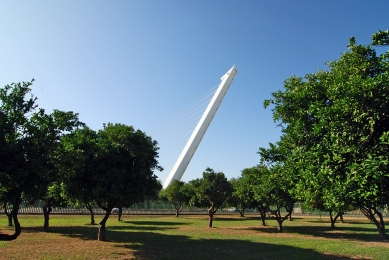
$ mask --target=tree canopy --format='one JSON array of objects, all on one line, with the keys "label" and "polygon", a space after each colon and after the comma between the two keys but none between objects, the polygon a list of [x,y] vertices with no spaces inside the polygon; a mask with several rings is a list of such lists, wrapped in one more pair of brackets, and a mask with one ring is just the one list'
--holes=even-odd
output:
[{"label": "tree canopy", "polygon": [[338,210],[352,206],[359,207],[366,216],[374,221],[382,237],[386,237],[384,223],[379,208],[389,203],[389,162],[388,158],[389,114],[389,51],[379,56],[373,46],[381,46],[387,45],[388,33],[380,31],[372,37],[373,45],[366,45],[357,44],[354,37],[350,38],[349,51],[343,53],[339,59],[335,61],[327,62],[328,70],[323,70],[300,77],[292,76],[284,81],[284,90],[273,93],[273,98],[265,101],[264,106],[274,105],[273,112],[274,120],[282,126],[283,137],[278,145],[290,149],[282,159],[285,166],[293,169],[298,174],[299,178],[296,184],[296,190],[302,199],[321,198],[325,208]]},{"label": "tree canopy", "polygon": [[72,129],[83,124],[79,122],[77,113],[54,110],[51,114],[47,114],[43,108],[39,108],[36,102],[37,98],[32,95],[30,87],[34,80],[30,82],[14,83],[0,88],[0,197],[12,204],[13,208],[12,212],[15,225],[15,234],[11,235],[0,235],[0,240],[11,240],[17,238],[21,231],[17,216],[22,197],[28,200],[38,199],[46,195],[48,186],[53,183],[57,176],[57,158],[55,152],[58,146],[61,136],[72,130]]},{"label": "tree canopy", "polygon": [[157,194],[160,186],[154,173],[154,170],[162,170],[157,161],[158,155],[158,149],[157,142],[140,130],[134,130],[133,126],[128,126],[121,124],[113,124],[109,123],[96,133],[92,130],[88,128],[78,129],[71,135],[65,137],[62,142],[64,148],[69,153],[68,159],[76,158],[76,162],[67,174],[66,183],[67,190],[70,195],[86,202],[92,199],[101,208],[107,212],[100,223],[99,236],[99,240],[105,240],[105,224],[111,212],[114,207],[125,207],[144,200],[148,195]]},{"label": "tree canopy", "polygon": [[209,227],[212,227],[213,221],[213,217],[216,212],[231,195],[233,189],[231,184],[222,172],[215,172],[212,168],[207,167],[203,173],[203,177],[201,179],[197,179],[190,182],[192,186],[193,192],[194,197],[192,201],[196,207],[208,207],[209,223]]},{"label": "tree canopy", "polygon": [[161,196],[172,202],[176,210],[176,217],[178,217],[180,212],[187,206],[188,206],[191,198],[191,196],[189,184],[182,181],[176,180],[174,180],[167,188],[161,191]]}]

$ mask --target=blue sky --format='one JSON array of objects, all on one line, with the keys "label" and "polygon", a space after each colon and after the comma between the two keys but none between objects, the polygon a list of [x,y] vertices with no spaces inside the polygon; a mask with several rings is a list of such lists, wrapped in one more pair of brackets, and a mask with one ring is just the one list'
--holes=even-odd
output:
[{"label": "blue sky", "polygon": [[[94,130],[101,129],[103,124],[108,122],[132,125],[153,137],[159,135],[153,132],[156,126],[221,82],[219,78],[235,64],[238,69],[238,73],[183,177],[184,181],[200,178],[206,166],[225,173],[228,178],[238,177],[244,168],[255,166],[259,161],[258,149],[278,140],[281,132],[273,121],[271,110],[263,108],[263,101],[271,97],[271,93],[283,88],[283,81],[294,74],[300,76],[325,68],[324,61],[337,59],[345,51],[350,37],[354,35],[359,43],[369,44],[371,35],[379,29],[384,30],[389,29],[389,0],[302,1],[218,1],[180,1],[176,0],[124,1],[1,1],[0,18],[0,87],[13,82],[28,81],[35,77],[32,93],[38,97],[38,104],[49,112],[55,109],[78,112],[81,120]],[[156,173],[163,182],[171,170],[163,164],[163,153],[160,161],[165,171]]]}]

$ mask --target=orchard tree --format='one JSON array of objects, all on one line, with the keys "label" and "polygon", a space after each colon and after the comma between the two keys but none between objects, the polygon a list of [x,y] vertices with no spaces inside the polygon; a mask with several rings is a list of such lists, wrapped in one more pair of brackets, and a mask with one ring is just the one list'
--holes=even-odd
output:
[{"label": "orchard tree", "polygon": [[18,213],[20,204],[22,201],[22,195],[28,200],[40,198],[45,194],[49,185],[57,178],[56,163],[57,159],[53,155],[58,145],[60,137],[64,134],[70,131],[75,127],[81,125],[76,114],[72,112],[66,112],[55,110],[50,114],[46,114],[45,110],[41,108],[36,104],[37,98],[30,94],[32,82],[13,83],[0,89],[0,198],[7,198],[8,203],[12,204],[12,216],[15,228],[15,233],[11,235],[7,234],[0,234],[0,240],[12,240],[17,238],[21,232],[20,224],[18,220]]},{"label": "orchard tree", "polygon": [[259,210],[261,218],[261,225],[264,226],[266,225],[265,218],[266,220],[266,214],[269,210],[272,202],[267,191],[264,190],[263,185],[264,181],[270,173],[268,168],[263,165],[259,165],[254,167],[244,169],[241,176],[242,182],[246,183],[246,190],[250,195],[255,202],[255,207]]},{"label": "orchard tree", "polygon": [[93,189],[96,185],[95,172],[96,155],[98,154],[97,137],[98,137],[96,132],[86,126],[76,129],[68,135],[64,136],[61,140],[61,145],[59,151],[61,160],[59,164],[64,186],[65,193],[71,202],[84,205],[89,210],[91,218],[90,225],[95,225],[95,221],[93,209],[94,199]]},{"label": "orchard tree", "polygon": [[200,207],[208,207],[209,223],[208,227],[212,227],[213,223],[213,219],[214,215],[227,199],[231,196],[232,192],[232,186],[222,172],[214,172],[214,170],[208,167],[203,173],[203,177],[201,179],[197,179],[190,182],[194,193],[193,201],[195,206]]},{"label": "orchard tree", "polygon": [[[8,226],[13,226],[12,213],[12,205],[8,203],[6,199],[2,200],[4,201],[2,205],[3,210],[5,215],[7,216],[8,220]],[[11,205],[11,209],[10,207]]]},{"label": "orchard tree", "polygon": [[[67,172],[67,177],[66,186],[69,187],[73,184],[83,190],[89,190],[85,198],[91,197],[99,207],[105,211],[105,215],[99,224],[98,240],[105,241],[106,227],[106,223],[114,207],[127,207],[135,203],[143,201],[154,193],[158,193],[158,182],[157,177],[154,173],[154,170],[162,170],[157,161],[158,155],[158,149],[157,142],[140,130],[134,130],[133,126],[128,126],[121,124],[113,124],[109,123],[95,134],[89,129],[75,131],[72,136],[63,141],[65,149],[71,154],[77,158],[77,163],[82,162],[76,165]],[[80,194],[74,192],[73,188],[68,193],[75,194],[78,198],[82,198]]]},{"label": "orchard tree", "polygon": [[174,205],[176,212],[175,214],[177,218],[178,217],[180,213],[189,203],[191,198],[189,184],[186,183],[182,181],[176,180],[174,180],[166,189],[162,190],[161,195],[161,196],[165,198],[169,201]]},{"label": "orchard tree", "polygon": [[[311,192],[317,192],[326,208],[339,210],[350,207],[359,207],[364,214],[374,222],[382,238],[387,239],[385,231],[385,224],[380,209],[389,203],[389,142],[389,51],[377,56],[376,50],[370,45],[359,45],[353,36],[348,46],[349,50],[341,55],[338,61],[327,62],[328,70],[323,70],[300,77],[294,76],[284,81],[284,90],[273,93],[273,98],[265,101],[265,106],[274,105],[273,112],[274,120],[280,123],[283,128],[283,135],[288,137],[294,148],[288,156],[288,165],[298,172],[300,178],[296,186],[302,198]],[[380,46],[388,46],[388,31],[380,31],[372,36],[373,45]]]},{"label": "orchard tree", "polygon": [[47,186],[47,191],[44,197],[41,197],[41,200],[44,204],[42,208],[43,209],[44,223],[43,228],[44,226],[44,232],[48,232],[49,230],[49,224],[50,214],[52,211],[53,207],[64,207],[68,205],[68,200],[65,194],[64,187],[63,183],[60,181],[57,182],[52,184],[48,187]]},{"label": "orchard tree", "polygon": [[233,187],[233,191],[231,195],[228,199],[228,204],[231,206],[235,207],[239,213],[241,217],[243,217],[246,209],[251,208],[255,208],[257,205],[255,200],[254,199],[253,191],[252,188],[246,179],[245,180],[241,177],[237,178],[231,178],[229,181]]},{"label": "orchard tree", "polygon": [[[258,187],[260,192],[262,191],[264,196],[266,193],[271,202],[270,213],[277,221],[278,227],[278,232],[283,232],[283,227],[282,225],[284,221],[289,218],[290,219],[293,212],[294,203],[296,202],[295,198],[292,196],[291,192],[293,184],[290,180],[289,176],[289,172],[287,168],[281,165],[275,165],[270,168],[269,174],[264,177]],[[283,207],[286,211],[286,214],[282,217],[281,210]]]},{"label": "orchard tree", "polygon": [[[277,168],[279,172],[278,177],[281,177],[279,183],[288,187],[284,189],[288,191],[287,195],[292,197],[296,201],[304,202],[304,207],[310,209],[315,209],[329,212],[330,216],[331,226],[333,229],[337,219],[342,216],[344,211],[356,209],[352,205],[352,201],[347,201],[343,195],[346,194],[342,186],[336,186],[332,183],[323,181],[320,175],[310,175],[308,183],[311,185],[306,185],[307,182],[304,181],[304,175],[301,174],[302,164],[292,156],[299,149],[291,142],[291,138],[285,133],[281,138],[281,140],[275,144],[270,143],[270,147],[266,149],[264,148],[260,148],[261,163],[269,165],[272,168]],[[333,194],[334,192],[338,196],[332,196],[332,200],[326,200],[326,194]],[[309,166],[311,170],[315,167],[317,167],[317,171],[320,171],[320,163],[316,163],[318,164]],[[312,183],[316,183],[319,185],[312,185]],[[303,155],[307,156],[308,152]],[[302,153],[297,155],[302,156]]]}]

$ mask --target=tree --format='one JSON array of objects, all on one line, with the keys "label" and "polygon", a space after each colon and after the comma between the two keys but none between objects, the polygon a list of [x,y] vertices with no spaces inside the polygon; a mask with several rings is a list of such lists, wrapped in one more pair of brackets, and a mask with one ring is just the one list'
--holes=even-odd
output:
[{"label": "tree", "polygon": [[3,204],[2,205],[4,212],[5,216],[6,215],[8,219],[8,226],[13,226],[12,213],[12,209],[9,208],[10,205],[8,205],[7,200],[4,200]]},{"label": "tree", "polygon": [[[305,185],[304,179],[300,172],[300,161],[296,161],[292,155],[296,150],[298,151],[287,134],[284,134],[281,138],[281,140],[275,144],[270,143],[270,147],[268,149],[260,148],[261,163],[267,164],[272,168],[277,167],[280,171],[279,177],[282,176],[280,184],[287,186],[284,189],[288,191],[288,195],[295,199],[294,201],[304,202],[304,208],[317,209],[321,211],[326,211],[330,213],[331,228],[334,228],[334,224],[338,217],[342,217],[343,212],[345,211],[354,209],[350,201],[346,201],[342,194],[343,187],[337,187],[330,183],[323,182],[320,178],[321,175],[311,175],[308,181],[310,185]],[[328,201],[324,200],[326,193],[331,193],[339,194]],[[310,170],[314,167],[320,166],[320,164],[310,166]],[[336,212],[336,216],[333,216],[332,212]],[[318,185],[312,185],[312,183],[318,183]]]},{"label": "tree", "polygon": [[[381,237],[386,238],[384,222],[379,208],[389,203],[389,162],[388,158],[389,114],[389,51],[379,56],[373,47],[357,44],[353,36],[348,46],[349,51],[344,53],[338,60],[327,63],[328,71],[323,70],[300,77],[294,76],[284,81],[284,90],[273,93],[273,98],[265,101],[265,107],[274,104],[273,114],[274,120],[279,122],[283,129],[283,136],[287,136],[294,147],[288,157],[288,166],[292,166],[298,173],[300,177],[296,187],[302,197],[306,198],[312,197],[308,194],[313,192],[313,198],[321,198],[324,206],[329,209],[336,209],[338,212],[347,207],[359,207],[364,214],[375,223]],[[388,32],[379,31],[372,36],[374,45],[381,46],[388,45]]]},{"label": "tree", "polygon": [[190,182],[194,191],[194,195],[193,202],[195,206],[208,208],[209,222],[209,227],[212,227],[213,223],[213,219],[214,215],[217,211],[223,204],[231,195],[232,191],[232,187],[225,176],[223,172],[214,172],[214,170],[208,167],[203,174],[202,179],[197,179]]},{"label": "tree", "polygon": [[[127,207],[133,204],[144,200],[154,192],[157,193],[159,185],[154,170],[162,170],[157,161],[158,155],[158,149],[157,142],[140,130],[135,131],[133,127],[120,124],[111,124],[109,123],[95,134],[89,129],[76,130],[73,134],[64,140],[64,147],[81,163],[76,165],[67,172],[68,175],[66,183],[67,188],[74,185],[82,190],[89,190],[85,198],[92,197],[96,204],[106,212],[99,224],[98,240],[105,241],[106,223],[114,207]],[[81,194],[75,193],[79,199]],[[74,189],[67,190],[71,193]]]},{"label": "tree", "polygon": [[61,145],[58,150],[61,155],[61,160],[59,164],[65,192],[66,196],[74,203],[78,203],[84,205],[89,211],[91,215],[91,225],[95,225],[95,219],[92,205],[94,202],[94,198],[93,189],[96,184],[95,175],[94,171],[95,171],[96,156],[98,152],[97,140],[98,136],[96,132],[86,126],[79,128],[68,135],[64,136],[61,140]]},{"label": "tree", "polygon": [[229,181],[233,187],[233,191],[231,195],[228,199],[228,204],[236,208],[239,213],[241,217],[243,217],[246,209],[251,208],[255,208],[257,205],[255,200],[254,199],[252,188],[248,182],[244,179],[241,177],[237,178],[231,178]]},{"label": "tree", "polygon": [[[278,226],[278,231],[283,233],[283,221],[291,217],[293,211],[294,203],[296,202],[295,198],[291,195],[291,191],[293,183],[290,182],[290,178],[288,178],[289,172],[284,166],[280,165],[274,165],[270,170],[269,174],[264,177],[261,181],[259,188],[260,193],[262,190],[263,195],[267,195],[270,199],[271,203],[270,212],[272,216],[277,220]],[[281,214],[281,209],[284,208],[287,212],[283,217]]]},{"label": "tree", "polygon": [[68,200],[65,194],[64,189],[63,183],[61,181],[57,181],[59,182],[54,183],[48,187],[47,188],[47,192],[44,197],[41,198],[41,201],[45,203],[44,204],[42,208],[43,209],[44,221],[44,232],[48,232],[49,230],[49,225],[50,213],[52,212],[52,208],[55,207],[62,207],[67,206],[68,202]]},{"label": "tree", "polygon": [[243,182],[246,183],[246,187],[248,191],[255,203],[256,208],[260,211],[261,221],[262,226],[266,225],[265,218],[266,220],[266,214],[270,209],[271,203],[272,203],[271,199],[265,191],[261,186],[263,182],[263,179],[267,178],[268,173],[269,175],[269,169],[263,165],[259,165],[254,167],[243,169],[241,177]]},{"label": "tree", "polygon": [[0,197],[7,198],[13,209],[11,212],[15,228],[15,233],[11,235],[5,234],[0,234],[0,240],[12,240],[17,238],[21,232],[20,224],[18,220],[18,213],[20,204],[22,201],[22,196],[28,200],[33,199],[38,199],[46,192],[48,187],[56,177],[56,173],[55,169],[56,159],[53,155],[57,147],[61,136],[75,127],[82,124],[78,120],[77,114],[70,112],[66,112],[55,110],[50,114],[46,114],[45,110],[37,106],[36,102],[37,98],[30,94],[32,82],[13,83],[0,89]]},{"label": "tree", "polygon": [[174,205],[176,212],[175,214],[177,218],[178,217],[180,213],[189,203],[191,198],[189,190],[189,184],[186,183],[182,181],[176,180],[175,180],[164,190],[162,190],[162,192],[161,196],[164,197]]}]

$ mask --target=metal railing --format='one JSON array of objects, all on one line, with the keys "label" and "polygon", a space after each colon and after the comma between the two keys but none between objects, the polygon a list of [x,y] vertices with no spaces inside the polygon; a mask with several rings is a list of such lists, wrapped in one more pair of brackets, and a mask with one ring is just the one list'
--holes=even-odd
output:
[{"label": "metal railing", "polygon": [[[176,211],[172,203],[165,201],[150,200],[143,203],[138,203],[122,209],[122,214],[126,215],[147,214],[153,215],[166,214],[166,215],[175,214]],[[70,205],[66,207],[53,207],[51,214],[90,214],[89,210],[85,207],[81,205]],[[31,204],[23,203],[20,205],[19,214],[43,214],[43,210],[44,202],[40,201]],[[317,210],[308,210],[302,209],[297,203],[294,208],[293,216],[311,216],[328,217],[330,213]],[[195,214],[207,214],[207,208],[186,207],[179,213],[184,215]],[[344,217],[358,217],[365,218],[364,214],[358,210],[344,212]],[[240,214],[232,208],[222,208],[218,210],[218,214]],[[98,215],[105,214],[105,211],[100,208],[96,205],[92,205],[94,214]],[[254,209],[247,209],[244,215],[259,215],[258,211]],[[384,218],[388,218],[389,216],[387,210],[381,208],[381,212]],[[280,212],[284,213],[286,212],[283,208]]]}]

